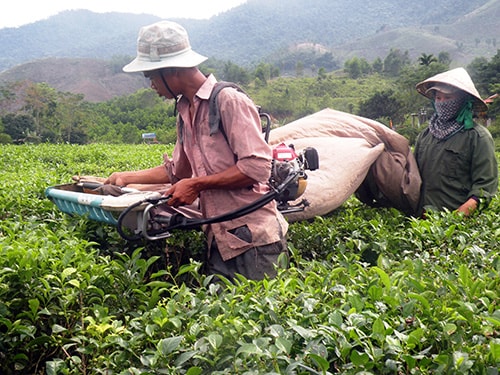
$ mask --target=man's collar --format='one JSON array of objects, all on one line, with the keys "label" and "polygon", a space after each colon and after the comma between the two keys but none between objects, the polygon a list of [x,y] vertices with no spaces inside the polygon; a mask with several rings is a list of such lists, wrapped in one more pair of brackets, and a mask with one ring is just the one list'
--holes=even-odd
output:
[{"label": "man's collar", "polygon": [[203,84],[199,89],[196,94],[200,99],[204,100],[208,100],[213,89],[213,88],[217,82],[216,78],[211,73],[207,78]]}]

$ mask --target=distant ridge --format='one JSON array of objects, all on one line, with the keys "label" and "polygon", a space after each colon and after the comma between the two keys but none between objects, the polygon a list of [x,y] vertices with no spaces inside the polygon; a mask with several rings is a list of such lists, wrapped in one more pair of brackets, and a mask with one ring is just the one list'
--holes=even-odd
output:
[{"label": "distant ridge", "polygon": [[[489,59],[496,54],[500,40],[500,0],[382,0],[367,2],[363,0],[249,0],[244,4],[206,20],[183,19],[178,21],[188,30],[193,48],[203,54],[221,61],[230,61],[249,69],[260,62],[269,62],[283,69],[286,64],[293,66],[308,55],[318,61],[324,55],[328,61],[324,66],[328,71],[342,66],[348,58],[361,57],[371,61],[377,58],[385,58],[392,48],[407,51],[410,58],[417,59],[422,53],[438,55],[441,51],[448,53],[454,66],[465,66],[477,57]],[[116,13],[99,14],[83,10],[63,12],[50,18],[17,28],[0,28],[0,82],[24,80],[47,83],[61,91],[85,93],[87,100],[98,101],[133,92],[146,84],[140,75],[126,75],[121,72],[121,66],[135,55],[137,32],[141,26],[160,20],[156,15]]]},{"label": "distant ridge", "polygon": [[[415,50],[416,55],[443,47],[454,58],[467,62],[478,56],[492,57],[496,52],[496,40],[500,40],[500,0],[381,0],[367,2],[363,0],[249,0],[244,4],[206,20],[178,19],[188,29],[193,47],[205,55],[223,60],[230,60],[240,65],[252,64],[278,51],[300,43],[315,43],[336,51],[342,56],[356,50],[356,43],[360,43],[367,56],[386,56],[388,50],[375,44],[385,30],[398,31],[399,35],[391,47],[406,50]],[[157,16],[116,13],[99,14],[83,10],[63,12],[53,17],[17,28],[0,28],[0,71],[21,63],[44,57],[63,57],[110,58],[115,55],[134,55],[137,32],[141,26],[160,20]],[[413,46],[413,38],[418,33],[422,34],[419,39],[423,51],[418,51]]]},{"label": "distant ridge", "polygon": [[19,65],[0,75],[0,80],[22,81],[27,80],[38,83],[45,82],[59,91],[84,94],[85,100],[92,102],[106,101],[118,96],[132,93],[141,88],[149,87],[149,83],[139,74],[128,74],[110,65],[109,61],[100,59],[78,58],[46,58]]}]

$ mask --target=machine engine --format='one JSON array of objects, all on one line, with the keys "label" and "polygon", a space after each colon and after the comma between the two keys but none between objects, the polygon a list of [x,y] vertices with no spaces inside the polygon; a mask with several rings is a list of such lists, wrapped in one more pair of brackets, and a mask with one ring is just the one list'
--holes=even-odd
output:
[{"label": "machine engine", "polygon": [[273,149],[273,159],[271,172],[271,176],[269,181],[272,188],[276,189],[287,180],[289,176],[293,176],[292,180],[280,193],[276,199],[278,202],[278,209],[283,213],[292,212],[302,210],[309,204],[306,200],[302,200],[294,205],[290,205],[289,201],[294,201],[301,197],[306,189],[307,183],[307,177],[306,170],[316,170],[319,166],[319,158],[316,148],[308,147],[298,154],[293,145],[288,145],[281,143]]}]

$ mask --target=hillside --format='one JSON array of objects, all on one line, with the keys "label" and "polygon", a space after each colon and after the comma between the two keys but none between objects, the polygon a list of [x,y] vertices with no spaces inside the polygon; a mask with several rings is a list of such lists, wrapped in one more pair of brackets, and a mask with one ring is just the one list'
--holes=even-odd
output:
[{"label": "hillside", "polygon": [[348,43],[337,48],[333,49],[336,56],[345,60],[356,56],[365,58],[369,61],[373,61],[377,57],[384,58],[391,48],[397,48],[408,52],[410,57],[415,59],[423,53],[438,55],[441,51],[447,51],[456,65],[466,64],[470,62],[470,58],[459,51],[454,40],[446,37],[428,32],[424,29],[408,28],[400,28],[396,29],[384,30],[372,36]]},{"label": "hillside", "polygon": [[422,52],[435,54],[444,51],[449,53],[454,66],[463,66],[468,64],[476,57],[492,58],[496,53],[497,49],[496,43],[500,37],[500,0],[490,0],[481,6],[449,23],[432,23],[409,27],[393,28],[386,26],[374,34],[342,45],[333,49],[337,57],[345,59],[355,56],[362,57],[372,60],[377,57],[382,57],[392,48],[398,48],[409,52],[410,57],[417,58]]},{"label": "hillside", "polygon": [[[247,3],[210,21],[210,35],[217,43],[210,43],[205,34],[196,32],[193,36],[193,43],[198,44],[204,42],[204,52],[210,56],[222,54],[232,56],[233,61],[248,62],[249,57],[269,56],[276,50],[306,42],[320,44],[343,55],[343,46],[362,42],[364,50],[369,50],[370,55],[385,57],[389,50],[372,43],[372,38],[384,30],[413,30],[418,34],[421,28],[431,28],[430,33],[439,36],[450,37],[441,34],[439,26],[450,26],[462,23],[465,17],[471,24],[493,24],[492,28],[484,27],[462,29],[457,26],[451,40],[474,46],[475,37],[483,38],[487,29],[492,37],[500,38],[500,28],[496,16],[500,7],[500,0],[421,0],[417,1],[399,0],[383,0],[366,2],[365,0],[316,0],[305,2],[301,0],[290,0],[285,2],[277,0],[251,0]],[[392,47],[404,50],[412,47],[411,34],[404,44],[393,43]],[[472,47],[465,60],[470,61],[476,56]],[[428,50],[433,44],[435,39],[428,39],[425,45]],[[476,12],[481,7],[485,8],[485,12]],[[203,31],[203,27],[195,31]],[[246,53],[242,55],[242,48]]]},{"label": "hillside", "polygon": [[[248,0],[243,4],[208,20],[179,20],[189,31],[192,44],[195,49],[208,56],[224,60],[228,59],[240,65],[254,63],[280,49],[306,42],[321,44],[329,49],[336,48],[375,36],[382,30],[408,29],[419,30],[424,29],[426,33],[447,38],[458,43],[463,43],[470,60],[481,50],[474,47],[476,38],[500,39],[500,27],[498,21],[500,0],[421,0],[417,2],[406,0],[383,0],[367,2],[363,0],[312,0],[305,2],[301,0]],[[46,57],[66,57],[109,58],[115,55],[134,55],[137,32],[141,26],[159,20],[157,16],[117,13],[97,14],[83,9],[63,12],[50,18],[17,28],[0,28],[0,71],[24,62]],[[392,46],[403,50],[411,47],[411,43]],[[379,50],[376,44],[369,49]],[[430,38],[428,47],[433,44]]]},{"label": "hillside", "polygon": [[38,83],[45,82],[59,91],[84,94],[85,100],[95,102],[110,100],[114,97],[132,93],[143,87],[148,87],[149,83],[139,74],[127,74],[116,68],[108,61],[100,59],[45,58],[17,66],[0,75],[0,80],[18,81],[27,80]]},{"label": "hillside", "polygon": [[[346,59],[356,56],[372,61],[378,57],[384,59],[392,48],[408,51],[410,58],[416,59],[423,53],[431,54],[448,53],[454,66],[465,66],[477,57],[491,58],[497,51],[496,41],[500,39],[500,0],[383,0],[368,2],[364,0],[313,0],[306,2],[302,0],[249,0],[242,5],[207,20],[178,19],[188,30],[193,48],[199,52],[220,61],[231,61],[248,69],[263,60],[289,70],[299,61],[329,71],[342,67]],[[159,20],[157,16],[116,13],[98,14],[88,11],[76,10],[61,13],[45,20],[17,28],[0,28],[0,82],[28,79],[37,82],[47,82],[58,90],[85,93],[87,100],[97,101],[132,92],[145,84],[139,76],[122,75],[118,66],[109,66],[109,60],[126,61],[135,55],[135,41],[139,27]]]},{"label": "hillside", "polygon": [[125,54],[134,55],[134,46],[137,35],[137,30],[143,25],[157,21],[158,17],[147,15],[136,15],[116,13],[99,14],[84,10],[63,12],[53,17],[17,28],[8,28],[0,29],[0,44],[2,48],[0,52],[0,70],[33,60],[50,57],[95,58],[108,59],[115,55]]}]

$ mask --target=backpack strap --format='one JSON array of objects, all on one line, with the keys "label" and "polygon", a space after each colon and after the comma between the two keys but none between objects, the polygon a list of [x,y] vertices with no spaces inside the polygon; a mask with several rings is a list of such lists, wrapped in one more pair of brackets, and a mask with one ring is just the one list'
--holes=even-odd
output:
[{"label": "backpack strap", "polygon": [[178,139],[181,145],[183,144],[183,134],[184,122],[179,112],[177,115],[177,119],[178,127],[177,129],[178,133]]},{"label": "backpack strap", "polygon": [[[221,128],[223,133],[222,122],[217,99],[219,92],[223,89],[227,87],[231,87],[241,92],[246,94],[244,90],[239,86],[235,83],[223,81],[220,81],[215,84],[213,89],[208,100],[209,102],[209,118],[210,136],[216,134]],[[178,113],[178,137],[180,144],[183,144],[183,132],[184,122],[181,115]]]},{"label": "backpack strap", "polygon": [[231,87],[245,94],[246,95],[245,91],[240,87],[236,84],[231,82],[222,81],[216,83],[213,89],[209,98],[209,116],[210,136],[216,134],[219,130],[223,130],[222,123],[217,97],[220,91],[225,88]]}]

